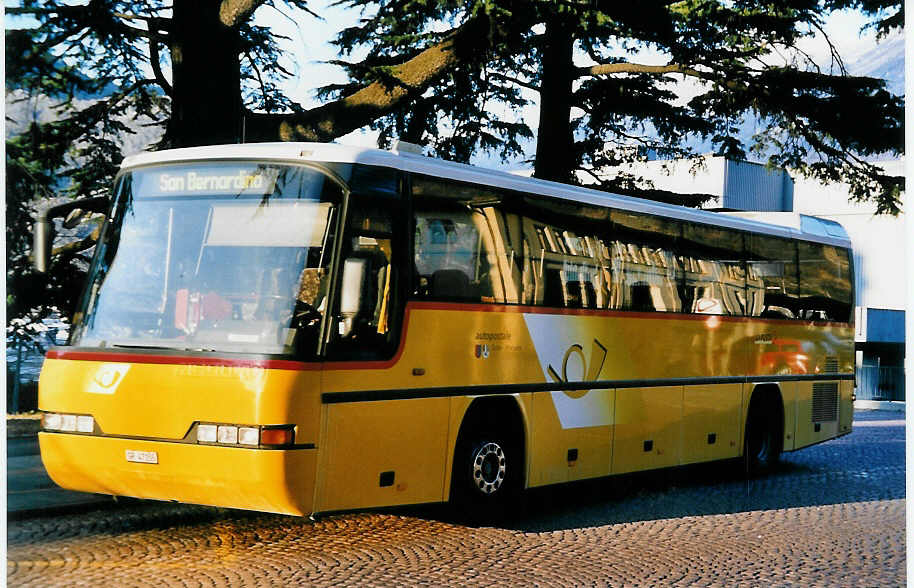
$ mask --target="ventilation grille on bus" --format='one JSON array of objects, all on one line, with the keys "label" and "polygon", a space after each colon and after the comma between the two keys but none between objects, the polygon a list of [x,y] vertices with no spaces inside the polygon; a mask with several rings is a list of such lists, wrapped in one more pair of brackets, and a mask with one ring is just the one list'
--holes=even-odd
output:
[{"label": "ventilation grille on bus", "polygon": [[838,356],[826,356],[824,365],[826,373],[837,373],[839,368],[838,367]]},{"label": "ventilation grille on bus", "polygon": [[813,383],[813,396],[812,423],[829,422],[836,421],[838,413],[838,382]]}]

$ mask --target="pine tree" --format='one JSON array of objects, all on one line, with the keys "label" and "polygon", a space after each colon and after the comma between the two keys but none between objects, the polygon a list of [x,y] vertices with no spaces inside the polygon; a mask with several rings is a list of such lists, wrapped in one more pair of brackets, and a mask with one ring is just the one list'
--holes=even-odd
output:
[{"label": "pine tree", "polygon": [[[696,145],[709,142],[716,154],[737,158],[755,157],[825,181],[848,181],[855,199],[875,201],[879,212],[897,214],[904,178],[888,176],[868,161],[875,156],[901,154],[903,101],[889,92],[883,80],[848,75],[837,52],[828,64],[817,64],[801,49],[801,41],[822,30],[822,22],[831,9],[854,7],[881,19],[873,24],[885,35],[904,21],[900,3],[883,0],[838,0],[830,2],[685,0],[678,2],[613,3],[540,0],[523,3],[493,0],[464,3],[423,0],[394,0],[376,5],[366,0],[350,0],[346,3],[372,14],[357,26],[340,34],[337,41],[343,51],[368,48],[367,59],[346,65],[354,84],[363,83],[382,72],[386,62],[408,55],[424,42],[441,36],[440,22],[458,26],[482,8],[510,16],[496,42],[481,42],[477,66],[452,71],[448,80],[423,94],[420,108],[405,106],[375,123],[384,137],[414,135],[419,127],[434,154],[465,161],[472,149],[453,150],[454,142],[507,154],[518,153],[517,137],[529,137],[536,126],[535,177],[573,183],[584,175],[604,189],[669,198],[673,195],[640,190],[628,176],[603,173],[608,168],[648,157],[672,158],[697,156]],[[518,109],[530,100],[540,107],[537,122],[517,118]],[[756,121],[758,131],[749,142],[741,138],[743,123]],[[463,89],[472,88],[478,101],[467,106]],[[647,51],[660,57],[660,63],[639,61]]]}]

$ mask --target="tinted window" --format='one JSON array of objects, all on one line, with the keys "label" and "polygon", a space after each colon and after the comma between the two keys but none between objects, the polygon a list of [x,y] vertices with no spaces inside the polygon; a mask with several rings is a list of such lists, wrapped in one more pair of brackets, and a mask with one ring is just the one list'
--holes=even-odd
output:
[{"label": "tinted window", "polygon": [[684,312],[681,293],[684,277],[682,262],[676,251],[680,239],[681,225],[678,221],[620,211],[612,211],[612,237],[610,241],[612,308],[639,311]]},{"label": "tinted window", "polygon": [[847,250],[815,243],[799,242],[798,247],[800,278],[800,291],[799,314],[800,318],[811,320],[848,321],[850,316],[852,301],[852,281]]},{"label": "tinted window", "polygon": [[684,223],[682,237],[678,248],[685,268],[685,281],[681,293],[684,311],[702,314],[742,315],[746,306],[746,291],[745,268],[743,257],[743,237],[741,233],[727,229],[692,223]]},{"label": "tinted window", "polygon": [[796,318],[799,308],[798,300],[799,296],[798,275],[796,261],[796,243],[785,239],[747,233],[746,240],[748,298],[747,303],[750,315],[771,318]]},{"label": "tinted window", "polygon": [[570,308],[609,308],[609,260],[604,255],[605,248],[603,234],[609,231],[608,210],[587,205],[527,198],[522,201],[522,222],[524,261],[523,266],[523,301],[528,304]]}]

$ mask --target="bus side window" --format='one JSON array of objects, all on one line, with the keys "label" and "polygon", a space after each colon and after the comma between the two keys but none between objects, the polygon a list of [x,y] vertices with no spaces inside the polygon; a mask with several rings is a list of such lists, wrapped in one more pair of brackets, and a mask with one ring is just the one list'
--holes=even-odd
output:
[{"label": "bus side window", "polygon": [[700,314],[743,315],[745,306],[746,277],[742,235],[731,230],[697,223],[684,222],[679,250],[690,259],[691,271],[686,273],[686,284],[695,286],[693,293],[695,297],[683,301],[687,311]]},{"label": "bus side window", "polygon": [[808,320],[848,321],[850,316],[852,286],[850,272],[850,264],[846,250],[827,245],[823,245],[800,241],[798,245],[801,317]]},{"label": "bus side window", "polygon": [[796,243],[785,239],[757,234],[746,234],[746,260],[748,273],[753,282],[760,281],[763,285],[758,294],[762,296],[762,304],[754,304],[750,311],[764,318],[774,318],[785,319],[798,318],[799,306],[799,292]]},{"label": "bus side window", "polygon": [[683,306],[691,299],[687,297],[687,271],[675,259],[680,252],[682,224],[678,221],[624,211],[612,210],[613,241],[607,242],[611,271],[612,297],[611,308],[643,312],[691,312]]},{"label": "bus side window", "polygon": [[478,302],[504,302],[504,291],[496,258],[492,250],[491,235],[486,235],[488,224],[483,213],[465,208],[441,207],[445,209],[426,211],[417,211],[415,219],[414,248],[415,281],[413,291],[414,296],[423,298]]}]

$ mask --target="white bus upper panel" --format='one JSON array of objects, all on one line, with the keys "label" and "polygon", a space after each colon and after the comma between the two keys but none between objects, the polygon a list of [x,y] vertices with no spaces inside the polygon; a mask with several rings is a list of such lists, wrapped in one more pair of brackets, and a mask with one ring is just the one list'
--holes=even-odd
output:
[{"label": "white bus upper panel", "polygon": [[122,164],[122,170],[149,165],[201,160],[238,159],[276,160],[288,162],[303,161],[365,164],[390,168],[458,181],[602,206],[747,231],[804,240],[850,248],[851,244],[843,230],[815,231],[803,230],[812,225],[800,222],[776,225],[731,215],[705,211],[554,182],[519,176],[504,172],[402,152],[347,146],[330,143],[306,143],[278,142],[207,146],[142,153],[126,157]]}]

